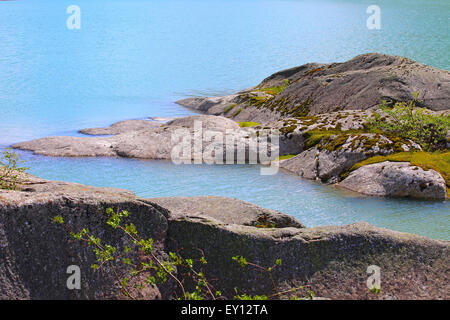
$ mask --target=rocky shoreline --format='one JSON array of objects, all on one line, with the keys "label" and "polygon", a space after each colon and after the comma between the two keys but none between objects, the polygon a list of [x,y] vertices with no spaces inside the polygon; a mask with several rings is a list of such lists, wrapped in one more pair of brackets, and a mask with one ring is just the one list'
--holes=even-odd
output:
[{"label": "rocky shoreline", "polygon": [[[272,265],[276,259],[282,259],[282,264],[273,277],[279,289],[288,290],[301,285],[318,296],[333,299],[448,299],[449,242],[374,227],[366,223],[356,223],[345,226],[330,226],[307,228],[289,215],[266,209],[238,200],[219,197],[165,198],[143,199],[126,190],[93,187],[72,183],[49,181],[23,174],[20,181],[20,191],[0,190],[0,299],[124,299],[108,267],[101,272],[93,270],[90,266],[96,261],[92,249],[78,242],[70,241],[69,233],[51,220],[59,214],[74,231],[86,228],[120,249],[130,242],[105,223],[104,210],[109,207],[129,211],[131,220],[143,237],[153,238],[158,257],[167,257],[169,251],[177,251],[184,257],[197,257],[201,249],[208,261],[205,272],[226,298],[231,299],[235,294],[234,287],[249,294],[270,294],[272,286],[266,275],[257,270],[243,269],[231,259],[239,255],[261,265]],[[139,291],[138,299],[170,299],[173,292],[173,285],[169,282]],[[367,287],[367,268],[371,264],[381,268],[381,292],[375,295]],[[82,270],[81,290],[69,290],[65,284],[68,276],[66,272],[68,265],[77,265]],[[262,226],[261,222],[269,222],[270,226]]]},{"label": "rocky shoreline", "polygon": [[[289,215],[235,199],[211,196],[143,199],[126,190],[92,187],[79,184],[45,180],[22,173],[18,190],[0,190],[0,299],[121,299],[125,297],[107,265],[100,273],[90,267],[96,260],[91,248],[70,240],[69,233],[51,220],[59,214],[72,230],[88,229],[115,247],[123,249],[130,244],[128,239],[108,226],[104,214],[106,208],[129,211],[131,220],[144,239],[153,238],[157,257],[166,260],[170,252],[176,251],[186,258],[198,258],[201,251],[207,258],[206,273],[227,299],[232,299],[236,288],[248,294],[271,295],[274,284],[283,292],[302,286],[301,296],[313,291],[316,296],[333,299],[449,299],[450,295],[448,288],[449,242],[378,228],[363,222],[342,226],[326,226],[309,228]],[[423,161],[423,157],[441,157],[449,154],[447,144],[447,153],[428,154],[414,141],[385,134],[367,131],[367,117],[378,109],[381,99],[405,101],[411,98],[411,92],[421,91],[422,104],[436,114],[448,114],[450,98],[450,73],[423,65],[405,58],[378,54],[365,54],[343,63],[321,64],[312,63],[275,73],[256,86],[225,97],[204,97],[184,99],[177,103],[204,114],[161,122],[150,120],[125,120],[104,128],[91,128],[80,130],[87,137],[50,137],[14,144],[15,148],[48,156],[81,157],[103,156],[169,160],[177,143],[172,137],[179,132],[194,137],[206,131],[218,136],[230,133],[232,140],[214,141],[215,160],[227,157],[223,151],[230,147],[236,154],[232,161],[249,161],[255,142],[261,141],[264,130],[275,130],[280,133],[279,143],[269,147],[281,157],[270,160],[284,170],[301,177],[339,186],[366,195],[445,200],[450,182],[448,172]],[[141,299],[173,299],[174,283],[169,281],[132,294]],[[233,256],[241,256],[259,265],[270,266],[278,259],[284,261],[273,276],[274,283],[258,270],[243,269],[232,260]],[[371,292],[367,286],[367,268],[374,265],[380,268],[382,276],[381,293]],[[79,265],[83,278],[81,290],[66,289],[68,265]],[[209,149],[209,142],[201,140],[200,153]],[[237,157],[238,151],[243,151],[244,159]],[[192,160],[190,154],[182,160]]]},{"label": "rocky shoreline", "polygon": [[[422,152],[421,146],[411,140],[367,131],[367,120],[378,108],[382,100],[405,101],[412,98],[413,92],[420,91],[420,104],[436,114],[449,116],[450,94],[450,72],[433,68],[402,57],[379,54],[363,54],[343,63],[320,64],[312,63],[275,73],[256,86],[225,97],[201,97],[184,99],[176,103],[205,114],[171,120],[164,124],[153,121],[139,120],[127,120],[116,123],[107,128],[92,128],[79,131],[93,137],[49,137],[16,144],[12,147],[48,156],[83,157],[105,156],[172,160],[173,151],[178,142],[172,139],[177,130],[186,130],[184,135],[202,136],[202,130],[207,130],[214,135],[223,135],[229,131],[233,142],[201,142],[200,151],[204,153],[214,145],[214,159],[226,159],[225,151],[231,148],[236,155],[234,161],[248,162],[251,153],[255,151],[252,142],[261,142],[260,134],[265,130],[277,130],[280,134],[279,144],[274,147],[280,156],[279,166],[288,172],[302,177],[340,186],[366,195],[375,196],[409,197],[436,200],[447,199],[447,191],[450,186],[450,173],[421,163],[387,160],[378,165],[358,167],[363,161],[408,152]],[[449,162],[450,156],[447,142],[447,153],[443,154],[444,161]],[[194,121],[201,121],[202,127],[196,129]],[[238,159],[238,152],[243,151],[244,159]],[[190,161],[192,153],[183,158]],[[370,175],[372,184],[366,183]]]}]

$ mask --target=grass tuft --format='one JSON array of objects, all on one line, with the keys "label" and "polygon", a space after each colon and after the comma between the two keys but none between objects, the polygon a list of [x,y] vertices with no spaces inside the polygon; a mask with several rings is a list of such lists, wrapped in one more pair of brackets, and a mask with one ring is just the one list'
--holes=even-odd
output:
[{"label": "grass tuft", "polygon": [[255,126],[260,125],[259,123],[255,122],[247,121],[249,122],[238,122],[239,126],[242,127],[251,127]]}]

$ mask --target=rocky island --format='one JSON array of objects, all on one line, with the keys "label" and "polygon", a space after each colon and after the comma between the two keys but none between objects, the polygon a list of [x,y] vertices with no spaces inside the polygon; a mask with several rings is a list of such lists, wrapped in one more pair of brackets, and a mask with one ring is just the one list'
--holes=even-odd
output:
[{"label": "rocky island", "polygon": [[[130,212],[130,220],[144,239],[151,239],[154,258],[163,261],[176,253],[184,258],[207,259],[203,268],[223,299],[233,299],[238,289],[251,295],[262,295],[274,298],[288,298],[284,293],[300,290],[298,294],[334,299],[448,299],[449,242],[378,228],[363,222],[342,226],[307,227],[289,215],[235,199],[210,196],[143,199],[126,190],[93,187],[72,183],[49,181],[21,172],[14,190],[0,189],[0,299],[117,299],[128,298],[106,264],[100,273],[91,268],[97,257],[87,246],[70,240],[70,234],[54,222],[55,215],[71,230],[86,228],[105,239],[116,248],[127,249],[131,241],[113,230],[103,212],[108,208]],[[202,114],[170,120],[164,123],[148,120],[125,120],[104,128],[91,128],[79,130],[87,137],[48,137],[15,144],[15,148],[48,156],[81,157],[102,156],[170,160],[176,143],[172,136],[179,130],[193,136],[204,130],[220,134],[231,132],[232,140],[214,141],[222,148],[214,149],[216,159],[225,158],[218,150],[244,151],[246,162],[252,150],[251,141],[260,141],[263,130],[276,130],[280,135],[279,143],[270,147],[280,156],[270,160],[289,173],[372,196],[409,197],[445,201],[450,183],[450,157],[448,138],[441,138],[443,130],[449,130],[450,73],[421,64],[405,58],[380,54],[365,54],[343,63],[320,64],[312,63],[275,73],[256,86],[228,96],[189,98],[176,102]],[[406,108],[411,100],[420,108],[417,115],[438,120],[426,129],[436,135],[431,142],[413,136],[400,136],[373,126],[374,120],[389,123],[389,112],[384,101],[389,101],[392,110]],[[173,299],[176,285],[172,280],[142,290],[130,289],[135,297],[141,299]],[[68,265],[79,265],[84,278],[81,290],[68,290],[66,286]],[[382,269],[383,283],[381,292],[368,290],[366,282],[370,265]],[[244,268],[232,260],[238,260],[245,267],[249,261],[258,266],[276,265],[276,270],[269,278],[259,270]],[[178,274],[188,290],[196,286]],[[208,148],[208,143],[201,141],[200,152]],[[143,257],[136,252],[133,257],[142,261]],[[273,295],[274,286],[278,293]]]},{"label": "rocky island", "polygon": [[[150,159],[171,159],[171,153],[176,143],[171,138],[176,131],[184,128],[193,136],[200,130],[193,125],[200,120],[203,128],[219,134],[232,129],[232,144],[222,141],[220,150],[244,148],[246,162],[252,149],[249,140],[258,140],[261,130],[278,130],[280,134],[279,144],[276,148],[280,158],[270,160],[277,161],[282,169],[305,178],[337,185],[366,195],[381,196],[406,197],[441,200],[446,199],[450,180],[450,156],[448,139],[440,139],[430,143],[434,152],[426,152],[423,145],[408,135],[400,136],[370,127],[370,119],[381,113],[380,108],[384,100],[390,103],[415,101],[417,107],[425,108],[430,117],[438,118],[445,124],[439,130],[449,132],[450,72],[427,66],[406,58],[381,54],[363,54],[343,63],[320,64],[311,63],[278,72],[265,79],[257,86],[223,97],[200,97],[181,100],[177,103],[203,114],[172,120],[162,125],[156,122],[141,120],[122,121],[107,128],[84,129],[79,132],[96,137],[49,137],[16,144],[12,147],[50,156],[86,157],[91,156],[114,156]],[[205,151],[209,144],[203,141],[201,148]],[[413,97],[415,92],[419,93],[418,98]]]}]

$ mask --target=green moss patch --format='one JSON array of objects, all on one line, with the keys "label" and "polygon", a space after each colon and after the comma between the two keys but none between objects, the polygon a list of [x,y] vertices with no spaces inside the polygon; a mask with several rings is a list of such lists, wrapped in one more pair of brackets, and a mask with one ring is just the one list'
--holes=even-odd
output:
[{"label": "green moss patch", "polygon": [[269,97],[263,96],[254,96],[249,98],[246,103],[249,106],[254,106],[258,108],[269,99]]},{"label": "green moss patch", "polygon": [[324,137],[317,146],[319,150],[336,151],[341,149],[343,145],[348,141],[349,135],[339,135],[335,136],[332,136]]},{"label": "green moss patch", "polygon": [[256,89],[259,91],[262,91],[273,96],[275,96],[285,90],[290,83],[288,79],[285,79],[283,84],[279,86],[276,86],[265,88]]},{"label": "green moss patch", "polygon": [[231,104],[226,107],[225,108],[223,112],[225,113],[223,114],[227,113],[233,109],[237,104]]},{"label": "green moss patch", "polygon": [[286,135],[293,132],[297,127],[298,126],[294,124],[292,125],[285,126],[279,129],[279,130],[282,134]]},{"label": "green moss patch", "polygon": [[317,132],[309,131],[304,134],[305,139],[306,137],[305,145],[305,149],[309,149],[315,146],[320,143],[323,139],[328,137],[332,134],[331,133],[325,132]]},{"label": "green moss patch", "polygon": [[291,154],[287,154],[287,155],[280,156],[275,160],[277,161],[289,159],[296,156],[296,155]]},{"label": "green moss patch", "polygon": [[238,122],[239,126],[242,127],[251,127],[255,126],[260,125],[259,123],[255,122],[247,121],[249,122]]}]

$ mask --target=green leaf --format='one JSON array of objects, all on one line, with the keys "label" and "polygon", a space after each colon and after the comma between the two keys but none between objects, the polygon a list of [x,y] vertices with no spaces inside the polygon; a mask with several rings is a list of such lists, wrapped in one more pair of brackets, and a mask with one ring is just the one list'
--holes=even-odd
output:
[{"label": "green leaf", "polygon": [[59,224],[63,224],[64,222],[64,221],[61,215],[57,215],[59,216],[55,216],[53,219],[54,222]]}]

